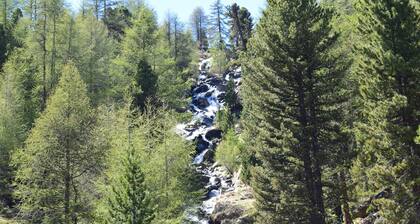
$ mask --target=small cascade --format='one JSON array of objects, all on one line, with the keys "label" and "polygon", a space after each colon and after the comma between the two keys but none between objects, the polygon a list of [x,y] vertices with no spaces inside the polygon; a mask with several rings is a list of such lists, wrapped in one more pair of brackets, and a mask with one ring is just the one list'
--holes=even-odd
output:
[{"label": "small cascade", "polygon": [[233,78],[237,87],[240,85],[241,79],[240,68],[228,71],[223,75],[214,75],[209,73],[211,65],[211,58],[201,58],[199,66],[199,74],[196,85],[192,89],[192,101],[190,105],[190,110],[193,114],[193,118],[190,123],[176,125],[178,133],[188,140],[196,142],[196,155],[193,161],[197,171],[207,183],[204,187],[206,193],[203,197],[203,203],[199,206],[195,208],[191,208],[191,211],[187,211],[188,221],[195,223],[209,223],[209,218],[213,211],[218,197],[223,193],[234,190],[232,182],[232,178],[224,167],[218,165],[213,159],[215,150],[222,137],[222,132],[213,126],[216,117],[216,113],[223,107],[227,81]]}]

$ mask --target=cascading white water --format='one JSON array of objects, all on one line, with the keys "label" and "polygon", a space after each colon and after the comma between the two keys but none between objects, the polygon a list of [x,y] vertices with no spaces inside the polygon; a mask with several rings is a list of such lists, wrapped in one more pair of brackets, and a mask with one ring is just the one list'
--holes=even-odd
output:
[{"label": "cascading white water", "polygon": [[192,163],[197,166],[196,171],[209,180],[205,188],[207,192],[202,204],[197,208],[192,208],[192,211],[188,211],[187,217],[189,222],[200,223],[209,223],[209,216],[213,211],[218,197],[225,191],[229,191],[233,190],[231,178],[224,168],[213,163],[212,156],[216,147],[222,136],[221,131],[216,129],[213,124],[216,117],[216,113],[223,107],[226,84],[229,79],[233,78],[237,87],[240,82],[240,69],[233,70],[224,77],[220,75],[211,75],[209,72],[211,64],[211,58],[202,58],[199,65],[199,69],[200,73],[195,87],[192,91],[192,101],[190,105],[190,110],[193,114],[193,120],[186,124],[177,124],[177,132],[188,140],[197,142],[197,154]]}]

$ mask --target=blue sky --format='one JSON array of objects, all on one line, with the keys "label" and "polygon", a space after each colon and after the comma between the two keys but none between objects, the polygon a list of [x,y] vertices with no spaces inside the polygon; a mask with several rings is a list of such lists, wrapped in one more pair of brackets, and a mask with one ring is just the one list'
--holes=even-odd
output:
[{"label": "blue sky", "polygon": [[[210,6],[215,0],[146,0],[147,4],[151,5],[157,13],[159,17],[159,21],[161,21],[163,17],[169,9],[172,12],[176,13],[183,22],[188,22],[189,17],[194,8],[201,5],[204,9],[208,10]],[[253,16],[257,18],[261,15],[261,13],[265,6],[265,0],[222,0],[223,4],[227,5],[235,2],[242,6],[248,8]],[[73,9],[79,9],[81,0],[65,0],[71,5]]]}]

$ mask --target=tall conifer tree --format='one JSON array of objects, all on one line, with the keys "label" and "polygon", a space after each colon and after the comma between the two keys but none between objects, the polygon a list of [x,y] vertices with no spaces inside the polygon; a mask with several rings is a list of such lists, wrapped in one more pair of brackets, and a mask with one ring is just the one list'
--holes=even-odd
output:
[{"label": "tall conifer tree", "polygon": [[420,44],[419,46],[420,32],[418,25],[420,21],[420,15],[410,0],[389,0],[385,1],[361,0],[357,2],[358,35],[364,41],[355,47],[356,56],[354,75],[358,85],[357,107],[359,108],[355,131],[358,149],[358,159],[354,162],[353,173],[353,178],[356,183],[358,198],[366,197],[383,192],[389,193],[376,203],[375,210],[379,210],[379,214],[389,223],[415,223],[419,218],[420,185],[418,181],[420,174],[420,148],[414,141],[419,123],[420,103]]},{"label": "tall conifer tree", "polygon": [[259,223],[326,223],[328,207],[325,207],[324,183],[322,179],[324,169],[327,165],[325,158],[337,146],[334,141],[339,132],[339,95],[343,73],[340,65],[340,57],[331,55],[330,51],[335,45],[338,36],[332,32],[331,24],[332,12],[322,8],[316,0],[268,0],[268,6],[259,24],[255,36],[250,40],[248,52],[243,63],[245,68],[243,94],[245,110],[244,117],[248,142],[254,142],[247,149],[255,151],[256,158],[249,160],[254,162],[252,183],[257,201],[258,219]]}]

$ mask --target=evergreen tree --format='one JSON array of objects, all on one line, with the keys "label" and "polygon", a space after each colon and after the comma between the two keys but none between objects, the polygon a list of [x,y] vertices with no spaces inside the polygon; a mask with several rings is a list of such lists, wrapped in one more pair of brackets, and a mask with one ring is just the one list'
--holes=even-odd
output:
[{"label": "evergreen tree", "polygon": [[126,7],[119,5],[114,8],[109,8],[106,13],[106,20],[104,21],[108,29],[110,34],[113,38],[119,42],[122,40],[125,33],[125,30],[129,28],[131,26],[131,22],[132,14]]},{"label": "evergreen tree", "polygon": [[245,109],[244,114],[245,135],[251,143],[246,147],[250,156],[255,153],[255,157],[246,158],[245,161],[253,161],[252,174],[252,183],[257,201],[258,223],[326,223],[327,213],[331,208],[326,207],[323,181],[324,169],[331,165],[324,160],[330,152],[338,148],[336,139],[340,132],[340,119],[339,114],[341,85],[343,74],[340,58],[331,54],[331,50],[335,45],[338,36],[332,32],[331,23],[332,11],[321,8],[318,1],[270,0],[254,36],[251,40],[244,62],[244,85],[242,90]]},{"label": "evergreen tree", "polygon": [[420,39],[420,31],[418,25],[420,21],[419,14],[409,0],[395,1],[397,0],[383,1],[361,0],[357,5],[358,34],[363,41],[355,47],[356,57],[354,75],[358,85],[358,93],[357,104],[358,108],[357,121],[355,125],[355,133],[358,149],[358,159],[354,162],[353,173],[353,179],[356,184],[358,198],[367,197],[389,189],[390,194],[377,201],[373,209],[378,210],[381,217],[389,223],[415,223],[419,218],[419,199],[420,199],[418,178],[420,174],[420,159],[419,148],[414,141],[419,123],[418,117],[420,106],[419,102],[420,94],[420,69],[418,61],[420,57],[420,48],[418,44]]},{"label": "evergreen tree", "polygon": [[134,78],[135,82],[133,98],[134,98],[134,105],[141,110],[144,110],[147,102],[148,101],[153,103],[156,99],[157,83],[157,78],[155,74],[152,70],[151,67],[145,59],[139,61],[137,71]]},{"label": "evergreen tree", "polygon": [[126,153],[126,158],[123,162],[124,169],[120,175],[119,181],[112,187],[112,191],[108,201],[109,205],[108,211],[110,219],[109,217],[108,223],[144,224],[151,223],[154,218],[154,213],[149,194],[146,188],[144,175],[141,169],[140,162],[137,156],[130,145]]},{"label": "evergreen tree", "polygon": [[230,33],[230,38],[231,44],[235,51],[237,49],[242,50],[246,50],[247,43],[252,34],[253,26],[253,20],[249,11],[246,8],[238,6],[235,2],[233,5],[228,7],[227,11],[227,15],[229,19]]},{"label": "evergreen tree", "polygon": [[95,176],[100,168],[103,155],[100,145],[103,140],[95,136],[94,120],[87,95],[85,85],[82,81],[76,68],[72,65],[66,65],[63,69],[63,73],[55,93],[51,98],[46,109],[36,123],[25,143],[25,147],[15,153],[14,163],[18,168],[16,178],[17,187],[16,194],[21,202],[19,206],[22,218],[33,223],[73,223],[84,220],[88,222],[92,204],[92,200],[89,189],[93,184]]}]

